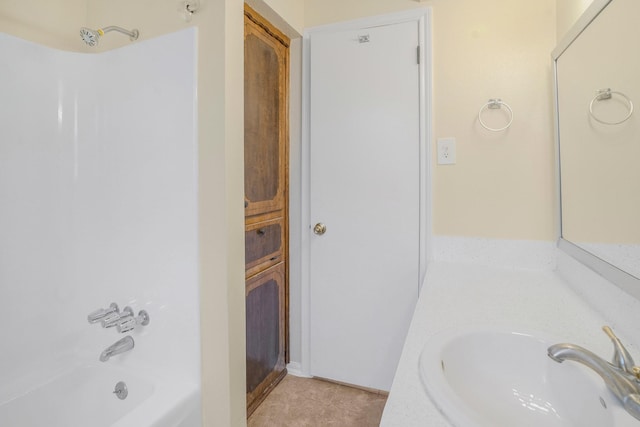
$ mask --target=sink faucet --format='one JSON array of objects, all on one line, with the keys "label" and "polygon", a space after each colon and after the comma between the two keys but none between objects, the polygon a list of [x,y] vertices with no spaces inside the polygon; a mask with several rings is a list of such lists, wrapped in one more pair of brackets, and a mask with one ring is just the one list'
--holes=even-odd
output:
[{"label": "sink faucet", "polygon": [[111,356],[117,355],[130,350],[134,348],[134,339],[130,336],[126,336],[113,344],[107,348],[101,353],[99,361],[105,362],[109,360]]},{"label": "sink faucet", "polygon": [[565,343],[556,344],[548,347],[548,356],[556,362],[561,363],[566,360],[576,361],[592,369],[602,378],[607,386],[622,403],[626,411],[637,419],[640,419],[640,368],[636,367],[632,358],[626,349],[608,326],[604,326],[603,331],[609,336],[614,346],[614,354],[612,363],[607,362],[588,350],[576,345]]}]

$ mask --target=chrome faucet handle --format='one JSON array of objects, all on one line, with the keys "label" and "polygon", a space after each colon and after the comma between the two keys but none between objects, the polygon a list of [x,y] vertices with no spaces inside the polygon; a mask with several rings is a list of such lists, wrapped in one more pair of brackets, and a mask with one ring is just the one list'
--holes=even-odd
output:
[{"label": "chrome faucet handle", "polygon": [[130,306],[126,306],[121,313],[113,313],[105,317],[102,321],[102,328],[109,328],[114,327],[130,318],[131,318],[135,315],[133,311]]},{"label": "chrome faucet handle", "polygon": [[612,364],[620,369],[637,377],[638,375],[635,368],[635,363],[632,357],[618,338],[613,332],[609,326],[603,326],[603,330],[611,340],[614,346],[614,352],[612,360]]},{"label": "chrome faucet handle", "polygon": [[89,314],[87,317],[88,322],[92,324],[98,322],[102,320],[106,317],[115,314],[117,315],[119,312],[119,306],[115,303],[111,303],[109,307],[105,309],[99,309]]},{"label": "chrome faucet handle", "polygon": [[131,316],[121,322],[117,324],[117,331],[120,333],[125,333],[133,330],[136,326],[140,325],[145,326],[149,324],[150,319],[148,314],[145,310],[141,310],[138,314],[138,316]]}]

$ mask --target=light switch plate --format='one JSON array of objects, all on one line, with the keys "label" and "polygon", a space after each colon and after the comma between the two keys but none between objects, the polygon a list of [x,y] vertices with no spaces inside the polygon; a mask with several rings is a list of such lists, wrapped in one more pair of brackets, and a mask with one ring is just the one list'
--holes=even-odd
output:
[{"label": "light switch plate", "polygon": [[437,152],[438,164],[445,165],[450,165],[456,163],[456,140],[452,136],[447,138],[438,138],[437,143]]}]

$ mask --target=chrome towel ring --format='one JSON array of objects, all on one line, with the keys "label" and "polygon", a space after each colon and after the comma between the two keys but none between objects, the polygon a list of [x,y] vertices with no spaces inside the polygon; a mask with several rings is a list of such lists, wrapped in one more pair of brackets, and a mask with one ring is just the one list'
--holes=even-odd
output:
[{"label": "chrome towel ring", "polygon": [[[589,105],[589,113],[592,118],[598,122],[607,125],[617,125],[622,123],[628,120],[632,116],[634,109],[633,103],[629,97],[623,93],[618,91],[613,91],[609,88],[596,91],[596,95],[591,101]],[[614,122],[609,122],[601,119],[596,116],[593,111],[593,106],[595,101],[608,100],[612,98],[613,94],[619,95],[627,103],[628,113],[622,120]]]},{"label": "chrome towel ring", "polygon": [[[481,125],[486,129],[490,131],[497,132],[505,130],[510,127],[513,121],[513,111],[509,105],[498,98],[494,99],[489,99],[487,103],[483,105],[479,111],[478,115],[478,119]],[[507,124],[503,127],[499,128],[493,128],[488,126],[482,119],[482,114],[485,109],[489,109],[493,110],[502,108],[503,105],[508,112],[509,116],[509,120]]]}]

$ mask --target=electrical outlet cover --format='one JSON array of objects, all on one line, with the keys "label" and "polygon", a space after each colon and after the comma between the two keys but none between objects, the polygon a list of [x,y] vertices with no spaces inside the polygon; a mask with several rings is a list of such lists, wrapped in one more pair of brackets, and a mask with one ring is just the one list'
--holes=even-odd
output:
[{"label": "electrical outlet cover", "polygon": [[450,165],[456,163],[456,142],[455,138],[438,138],[437,143],[437,154],[438,164],[445,165]]}]

